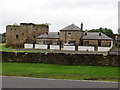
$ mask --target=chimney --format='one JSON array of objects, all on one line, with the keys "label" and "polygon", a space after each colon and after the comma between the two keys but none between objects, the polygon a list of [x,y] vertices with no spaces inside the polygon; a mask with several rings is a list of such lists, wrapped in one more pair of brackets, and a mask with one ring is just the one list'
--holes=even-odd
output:
[{"label": "chimney", "polygon": [[85,35],[87,35],[87,29],[85,32]]},{"label": "chimney", "polygon": [[101,32],[99,32],[99,36],[101,36]]},{"label": "chimney", "polygon": [[87,32],[85,32],[85,35],[87,35]]},{"label": "chimney", "polygon": [[48,32],[46,32],[46,35],[48,35]]},{"label": "chimney", "polygon": [[83,32],[83,21],[81,24],[81,29]]}]

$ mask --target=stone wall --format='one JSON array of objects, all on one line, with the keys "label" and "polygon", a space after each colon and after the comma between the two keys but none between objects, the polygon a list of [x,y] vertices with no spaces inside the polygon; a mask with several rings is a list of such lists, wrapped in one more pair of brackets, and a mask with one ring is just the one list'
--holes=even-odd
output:
[{"label": "stone wall", "polygon": [[[98,40],[83,40],[83,45],[86,46],[100,46],[98,44]],[[100,42],[102,47],[112,47],[113,45],[113,41],[109,40],[101,40]]]},{"label": "stone wall", "polygon": [[6,43],[9,47],[10,46],[14,45],[12,46],[17,45],[18,45],[20,41],[19,37],[17,38],[16,39],[16,34],[17,36],[19,32],[20,34],[19,26],[7,26],[6,29]]},{"label": "stone wall", "polygon": [[19,62],[24,63],[22,62],[37,63],[50,63],[55,64],[70,65],[92,65],[107,66],[120,66],[119,64],[120,60],[120,56],[114,55],[110,55],[104,56],[100,54],[73,54],[57,53],[31,53],[17,52],[19,53],[12,52],[0,52],[1,53],[2,53],[2,61],[5,62]]},{"label": "stone wall", "polygon": [[104,47],[108,46],[111,46],[112,42],[111,44],[111,40],[102,40],[101,42],[101,46],[106,46]]},{"label": "stone wall", "polygon": [[34,24],[21,23],[20,25],[8,25],[6,28],[6,42],[7,46],[18,47],[23,47],[23,44],[29,40],[34,41],[35,41],[37,36],[49,31],[49,28]]},{"label": "stone wall", "polygon": [[36,39],[36,43],[39,44],[48,44],[49,43],[54,44],[58,44],[59,39],[53,38],[54,39],[43,38],[45,39],[37,38]]},{"label": "stone wall", "polygon": [[83,46],[98,46],[98,40],[83,40]]},{"label": "stone wall", "polygon": [[78,44],[80,43],[80,39],[82,36],[82,32],[78,30],[73,30],[75,31],[71,30],[72,31],[68,30],[69,31],[65,30],[60,30],[60,41],[62,41],[64,43],[69,43],[69,41],[76,41],[77,45]]}]

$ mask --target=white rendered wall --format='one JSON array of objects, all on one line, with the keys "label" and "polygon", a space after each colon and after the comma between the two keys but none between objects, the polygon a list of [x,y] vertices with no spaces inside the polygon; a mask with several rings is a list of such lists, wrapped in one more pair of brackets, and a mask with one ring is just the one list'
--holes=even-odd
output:
[{"label": "white rendered wall", "polygon": [[24,48],[27,49],[33,49],[33,44],[26,44],[28,43],[24,44]]},{"label": "white rendered wall", "polygon": [[[94,51],[94,47],[92,46],[78,46],[78,51]],[[112,44],[111,47],[98,47],[98,51],[102,52],[106,52],[110,50],[112,48]],[[47,49],[47,45],[41,44],[35,44],[35,49]],[[75,46],[65,46],[64,45],[63,50],[74,51],[75,51]],[[27,49],[33,49],[33,44],[30,44],[26,43],[25,45],[24,43],[24,48]],[[59,45],[50,45],[50,49],[59,50]]]},{"label": "white rendered wall", "polygon": [[98,51],[105,51],[105,52],[109,51],[112,47],[98,47]]},{"label": "white rendered wall", "polygon": [[62,50],[66,50],[75,51],[75,46],[66,46],[62,47],[65,49]]},{"label": "white rendered wall", "polygon": [[94,47],[92,46],[78,46],[78,51],[94,51]]},{"label": "white rendered wall", "polygon": [[111,41],[111,49],[113,46],[113,41]]},{"label": "white rendered wall", "polygon": [[47,45],[41,44],[35,44],[35,49],[47,49]]},{"label": "white rendered wall", "polygon": [[59,45],[50,45],[50,49],[59,50]]}]

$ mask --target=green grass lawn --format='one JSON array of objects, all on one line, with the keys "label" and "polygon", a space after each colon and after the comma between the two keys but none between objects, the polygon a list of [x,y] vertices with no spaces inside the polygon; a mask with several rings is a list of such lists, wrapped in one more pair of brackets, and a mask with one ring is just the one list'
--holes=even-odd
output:
[{"label": "green grass lawn", "polygon": [[11,52],[26,52],[39,53],[46,53],[43,51],[34,51],[22,50],[24,51],[20,50],[15,50],[19,48],[14,49],[16,48],[10,47],[6,47],[6,44],[4,43],[0,43],[0,51]]},{"label": "green grass lawn", "polygon": [[117,81],[118,79],[118,67],[99,66],[70,66],[50,64],[34,63],[15,63],[11,62],[13,63],[4,62],[3,64],[2,62],[2,73],[3,75],[12,76],[19,76],[32,77],[43,78],[47,78],[64,79],[69,79],[86,80],[98,80],[113,81]]}]

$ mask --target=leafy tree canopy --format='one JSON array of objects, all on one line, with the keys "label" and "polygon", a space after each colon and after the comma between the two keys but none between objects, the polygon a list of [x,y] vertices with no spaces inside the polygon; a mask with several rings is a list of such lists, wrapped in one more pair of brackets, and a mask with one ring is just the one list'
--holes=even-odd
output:
[{"label": "leafy tree canopy", "polygon": [[105,34],[113,39],[115,38],[114,35],[113,31],[111,29],[99,27],[101,28],[97,29],[88,30],[88,32],[101,32]]},{"label": "leafy tree canopy", "polygon": [[2,35],[0,32],[0,43],[5,43],[6,41],[6,33],[2,33]]}]

